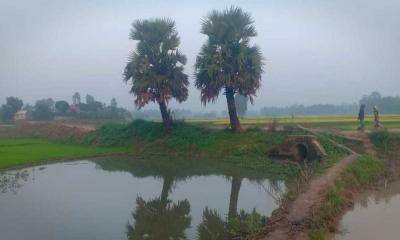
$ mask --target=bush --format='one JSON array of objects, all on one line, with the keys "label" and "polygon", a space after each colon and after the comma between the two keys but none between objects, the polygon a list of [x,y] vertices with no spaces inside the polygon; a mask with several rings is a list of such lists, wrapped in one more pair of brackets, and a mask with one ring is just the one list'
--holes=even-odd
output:
[{"label": "bush", "polygon": [[3,104],[0,109],[0,120],[4,122],[11,122],[13,119],[15,113],[13,109],[10,105],[6,104]]},{"label": "bush", "polygon": [[384,173],[385,169],[385,167],[384,162],[377,159],[372,156],[368,155],[363,155],[357,159],[353,164],[351,164],[347,171],[351,173],[355,178],[356,179],[358,184],[363,185],[367,184],[375,180]]},{"label": "bush", "polygon": [[385,153],[387,150],[388,145],[390,138],[390,134],[386,131],[376,131],[378,132],[373,132],[369,134],[369,137],[374,145],[379,149],[384,151]]},{"label": "bush", "polygon": [[369,134],[369,137],[374,145],[376,146],[379,152],[384,153],[388,153],[388,151],[392,151],[397,152],[399,148],[400,144],[400,134],[396,133],[390,133],[387,131],[377,131]]},{"label": "bush", "polygon": [[136,120],[129,124],[123,124],[109,123],[103,125],[95,131],[88,134],[85,139],[85,142],[91,144],[95,143],[108,146],[115,145],[119,145],[127,143],[131,138],[135,137],[147,140],[153,140],[159,137],[163,134],[162,127],[160,123],[149,122],[142,120]]}]

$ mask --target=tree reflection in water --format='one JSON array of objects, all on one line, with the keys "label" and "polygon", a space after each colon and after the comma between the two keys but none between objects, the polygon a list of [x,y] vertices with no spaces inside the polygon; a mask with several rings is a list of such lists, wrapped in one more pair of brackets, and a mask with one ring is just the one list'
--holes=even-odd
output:
[{"label": "tree reflection in water", "polygon": [[22,170],[18,171],[6,172],[1,173],[0,171],[0,192],[3,193],[12,192],[16,195],[18,188],[19,188],[23,186],[23,182],[25,182],[28,180],[29,174],[27,170]]},{"label": "tree reflection in water", "polygon": [[261,236],[264,230],[266,218],[255,211],[255,208],[250,214],[242,210],[238,213],[237,208],[240,190],[243,178],[236,176],[232,176],[231,181],[231,189],[228,214],[227,218],[224,220],[216,210],[212,210],[207,207],[204,210],[201,224],[197,228],[199,240],[217,240],[238,239],[236,240],[255,239]]},{"label": "tree reflection in water", "polygon": [[227,224],[219,214],[216,210],[212,210],[207,207],[206,207],[203,212],[203,216],[201,224],[198,227],[198,234],[199,240],[221,240],[230,239],[230,235],[228,229]]},{"label": "tree reflection in water", "polygon": [[174,203],[168,199],[168,195],[171,190],[173,182],[173,178],[169,176],[165,176],[163,179],[163,187],[160,197],[147,201],[140,197],[137,198],[136,203],[136,210],[132,214],[135,221],[134,225],[128,224],[127,229],[128,240],[139,240],[143,239],[152,240],[166,239],[171,240],[182,240],[186,239],[185,230],[190,227],[191,222],[190,211],[190,204],[187,199]]}]

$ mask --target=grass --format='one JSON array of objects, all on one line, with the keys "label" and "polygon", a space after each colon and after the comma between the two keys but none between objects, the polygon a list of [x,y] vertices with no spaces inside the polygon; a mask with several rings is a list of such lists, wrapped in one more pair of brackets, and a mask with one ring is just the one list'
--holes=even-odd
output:
[{"label": "grass", "polygon": [[377,149],[379,153],[384,154],[389,154],[397,153],[398,155],[400,144],[400,133],[390,133],[386,131],[376,131],[369,134],[369,137]]},{"label": "grass", "polygon": [[[94,132],[87,136],[86,141],[89,144],[97,144],[109,146],[113,146],[126,143],[127,141],[131,141],[132,152],[138,157],[151,161],[150,159],[162,159],[169,158],[165,163],[175,165],[175,161],[194,159],[197,161],[206,161],[208,165],[218,168],[218,164],[222,163],[231,165],[243,169],[251,169],[263,172],[271,175],[280,177],[295,176],[299,173],[299,168],[293,164],[283,164],[277,160],[273,160],[268,157],[270,151],[282,143],[288,135],[297,134],[305,134],[299,130],[268,132],[255,128],[250,129],[234,134],[227,130],[213,130],[202,126],[180,122],[175,123],[172,131],[168,133],[163,132],[161,123],[136,120],[129,124],[110,124],[104,125]],[[319,140],[326,150],[328,154],[320,163],[315,164],[314,169],[321,173],[335,163],[338,159],[347,153],[343,150],[335,146],[327,140],[328,137],[321,136]]]},{"label": "grass", "polygon": [[69,144],[65,144],[50,142],[46,140],[38,139],[0,139],[0,169],[3,169],[17,166],[33,164],[44,161],[67,159],[92,156],[127,152],[127,147],[109,147],[89,146],[85,146]]},{"label": "grass", "polygon": [[364,150],[363,142],[359,140],[352,140],[339,135],[328,132],[321,133],[321,135],[326,138],[328,138],[332,140],[349,148],[358,153],[364,153],[365,149]]},{"label": "grass", "polygon": [[331,143],[330,138],[331,140],[330,136],[323,135],[319,135],[318,140],[320,143],[324,148],[327,154],[317,165],[316,168],[316,172],[320,174],[324,174],[325,170],[329,168],[339,160],[339,159],[347,154],[347,152],[343,149]]},{"label": "grass", "polygon": [[[89,145],[94,143],[107,146],[116,146],[130,142],[131,149],[134,155],[138,158],[144,159],[150,163],[154,161],[154,166],[167,165],[163,167],[182,165],[185,166],[190,162],[189,169],[195,166],[200,166],[197,162],[207,163],[206,165],[216,169],[229,165],[237,168],[253,170],[276,176],[282,176],[297,175],[297,167],[284,165],[274,160],[268,159],[268,154],[271,149],[282,143],[288,133],[286,132],[272,132],[268,133],[254,129],[247,130],[242,132],[233,134],[225,130],[211,130],[200,126],[196,126],[179,122],[175,123],[173,131],[169,133],[163,132],[161,123],[142,121],[144,120],[137,120],[129,124],[119,124],[105,125],[94,132],[87,136],[86,141]],[[160,161],[160,159],[168,159],[168,161]]]},{"label": "grass", "polygon": [[355,185],[360,186],[366,185],[376,180],[381,176],[382,176],[385,170],[385,162],[377,159],[375,157],[368,155],[363,155],[357,159],[353,164],[351,164],[347,170],[347,175],[354,179],[353,181],[345,181],[350,183],[355,181]]},{"label": "grass", "polygon": [[[331,127],[349,130],[358,128],[357,116],[297,116],[293,119],[290,117],[271,117],[249,118],[241,119],[241,125],[268,125],[277,120],[279,124],[287,125],[300,124],[309,127]],[[225,118],[218,118],[216,119],[195,119],[187,120],[187,122],[195,124],[201,124],[213,126],[224,126],[229,124],[229,119]],[[381,115],[380,118],[381,123],[383,124],[385,128],[400,128],[400,115]],[[369,115],[365,118],[366,129],[367,128],[373,129],[373,116]]]},{"label": "grass", "polygon": [[[129,145],[129,150],[138,158],[144,159],[150,163],[155,159],[153,166],[157,168],[161,165],[177,166],[177,164],[185,166],[191,161],[191,165],[187,168],[193,167],[193,161],[188,160],[202,161],[202,166],[206,165],[217,169],[227,165],[244,170],[254,171],[280,178],[295,176],[299,173],[299,168],[293,164],[283,164],[276,160],[269,159],[268,156],[271,149],[281,144],[289,134],[303,134],[298,130],[267,132],[254,128],[233,134],[227,130],[214,130],[197,125],[180,122],[174,122],[173,131],[167,133],[163,130],[162,123],[136,120],[128,124],[120,124],[114,123],[104,124],[95,131],[88,133],[83,139],[83,147],[69,142],[53,140],[49,142],[42,140],[26,139],[30,143],[8,144],[3,140],[3,146],[0,151],[1,156],[12,160],[2,160],[9,165],[19,165],[24,163],[52,159],[85,157],[87,156],[126,151]],[[341,153],[327,142],[322,143],[330,156],[321,164],[326,167],[330,166]],[[36,152],[32,154],[25,154],[29,152]],[[228,168],[223,171],[232,171]]]}]

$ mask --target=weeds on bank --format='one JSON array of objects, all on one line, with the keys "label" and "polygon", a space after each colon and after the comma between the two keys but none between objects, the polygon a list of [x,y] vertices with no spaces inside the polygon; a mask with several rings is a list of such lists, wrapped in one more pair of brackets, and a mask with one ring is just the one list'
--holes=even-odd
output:
[{"label": "weeds on bank", "polygon": [[354,163],[350,165],[346,172],[345,179],[347,183],[353,186],[363,186],[368,184],[376,180],[385,173],[385,165],[384,161],[379,160],[372,156],[368,155],[363,155],[357,159]]},{"label": "weeds on bank", "polygon": [[310,237],[310,240],[324,240],[325,238],[325,234],[324,230],[320,229],[312,231],[309,237]]},{"label": "weeds on bank", "polygon": [[383,154],[387,154],[391,152],[396,152],[400,146],[400,134],[398,133],[389,133],[389,132],[385,130],[383,131],[375,131],[369,134],[370,139],[377,149],[379,153]]}]

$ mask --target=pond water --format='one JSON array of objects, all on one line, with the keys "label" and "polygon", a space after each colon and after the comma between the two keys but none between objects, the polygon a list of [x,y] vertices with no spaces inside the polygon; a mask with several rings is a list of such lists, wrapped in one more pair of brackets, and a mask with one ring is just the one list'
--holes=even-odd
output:
[{"label": "pond water", "polygon": [[341,221],[339,228],[339,232],[333,239],[340,240],[344,239],[361,240],[392,239],[400,239],[400,181],[395,181],[382,188],[372,191],[367,192],[357,199],[353,210],[346,213]]},{"label": "pond water", "polygon": [[277,207],[276,198],[285,191],[284,182],[259,176],[256,178],[235,174],[240,171],[225,171],[233,175],[203,170],[186,170],[177,168],[164,168],[165,164],[139,165],[135,160],[123,159],[101,159],[99,160],[85,160],[67,163],[59,163],[0,173],[0,239],[14,240],[27,239],[33,240],[54,239],[95,240],[144,239],[167,239],[172,236],[176,239],[198,239],[198,225],[213,223],[204,218],[205,209],[211,210],[223,219],[242,210],[250,213],[254,209],[263,216],[268,216]]}]

